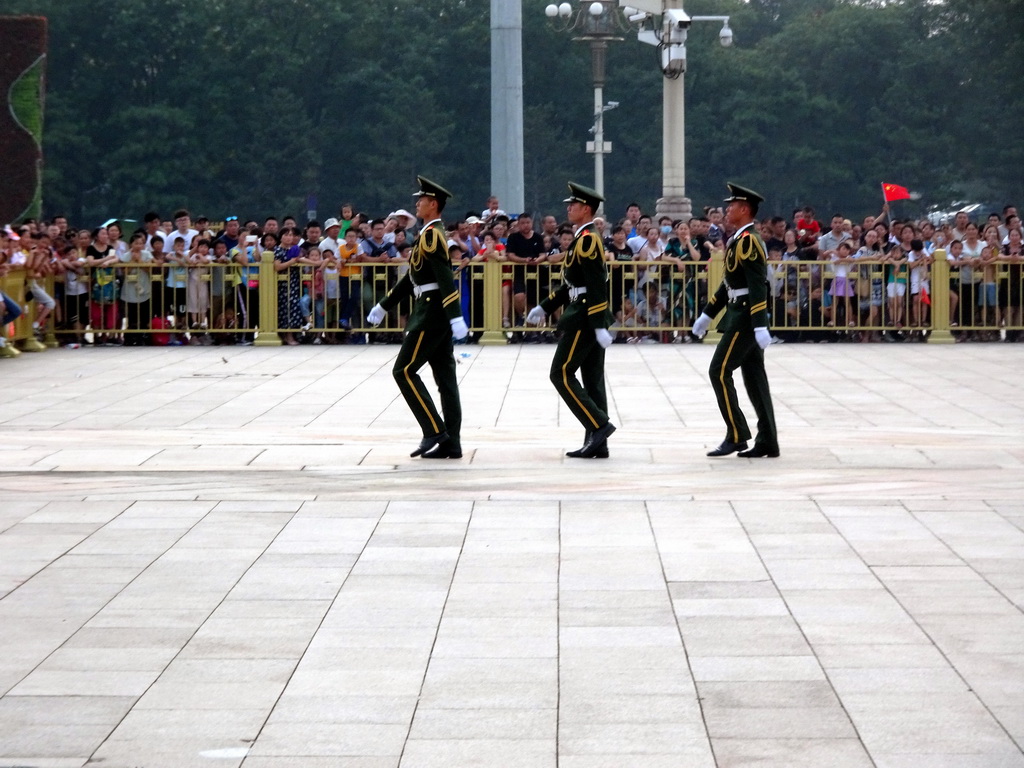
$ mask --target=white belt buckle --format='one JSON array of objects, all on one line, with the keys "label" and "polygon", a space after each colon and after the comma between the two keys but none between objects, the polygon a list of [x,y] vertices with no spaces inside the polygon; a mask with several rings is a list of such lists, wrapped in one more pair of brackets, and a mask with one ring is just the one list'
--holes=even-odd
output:
[{"label": "white belt buckle", "polygon": [[436,290],[440,287],[438,283],[428,283],[430,284],[418,285],[413,285],[413,292],[415,297],[420,297],[422,293],[432,290]]}]

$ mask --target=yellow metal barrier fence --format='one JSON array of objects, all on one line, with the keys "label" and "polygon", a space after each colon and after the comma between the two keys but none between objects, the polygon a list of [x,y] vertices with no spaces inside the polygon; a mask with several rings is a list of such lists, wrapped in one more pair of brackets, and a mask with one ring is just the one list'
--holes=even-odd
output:
[{"label": "yellow metal barrier fence", "polygon": [[[40,287],[57,299],[57,308],[38,340],[31,325],[37,310],[23,271],[12,269],[0,281],[0,289],[25,310],[14,324],[10,342],[23,351],[40,351],[59,342],[129,345],[227,344],[368,343],[400,341],[412,301],[393,310],[379,327],[367,326],[364,316],[407,271],[404,263],[348,265],[338,271],[304,265],[279,268],[268,251],[248,265],[215,262],[200,266],[126,262],[109,267],[83,268],[82,274],[40,280]],[[1022,337],[1022,261],[1004,258],[973,269],[951,261],[938,249],[930,263],[917,266],[885,259],[836,264],[828,261],[774,260],[769,263],[769,304],[773,334],[783,341],[893,341],[1016,340]],[[722,279],[723,265],[720,252],[707,262],[610,262],[609,293],[619,343],[663,343],[689,341],[693,321]],[[557,313],[540,329],[524,325],[525,314],[561,282],[561,264],[525,265],[488,261],[452,265],[472,343],[489,344],[553,342]]]}]

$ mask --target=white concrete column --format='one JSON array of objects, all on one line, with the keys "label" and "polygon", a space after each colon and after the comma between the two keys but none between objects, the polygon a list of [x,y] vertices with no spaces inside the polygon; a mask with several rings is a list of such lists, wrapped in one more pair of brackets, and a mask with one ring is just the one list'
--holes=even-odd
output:
[{"label": "white concrete column", "polygon": [[[594,148],[595,167],[594,176],[594,189],[603,196],[605,192],[604,187],[604,168],[603,159],[604,155],[603,120],[603,89],[601,85],[595,84],[594,91],[594,113],[595,117]],[[603,213],[603,203],[599,208],[598,214]]]},{"label": "white concrete column", "polygon": [[491,0],[491,194],[497,195],[503,209],[511,213],[523,211],[524,206],[523,91],[522,44],[522,0]]},{"label": "white concrete column", "polygon": [[[692,208],[691,201],[686,197],[685,174],[685,74],[681,74],[677,79],[663,78],[663,184],[662,197],[657,200],[656,211],[658,216],[667,215],[677,218],[689,218]],[[682,8],[681,0],[665,0],[664,8]]]}]

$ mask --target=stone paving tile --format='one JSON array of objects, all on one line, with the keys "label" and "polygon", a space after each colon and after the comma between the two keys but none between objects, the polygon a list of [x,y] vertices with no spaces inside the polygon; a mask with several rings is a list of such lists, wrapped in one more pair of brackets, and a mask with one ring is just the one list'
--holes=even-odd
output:
[{"label": "stone paving tile", "polygon": [[872,768],[875,764],[857,738],[834,739],[772,737],[765,738],[735,738],[729,737],[715,739],[715,754],[718,768],[820,768],[825,765],[831,768]]},{"label": "stone paving tile", "polygon": [[[407,458],[416,431],[388,373],[393,348],[181,349],[171,365],[159,350],[85,350],[74,360],[79,379],[37,357],[17,360],[17,385],[0,393],[0,409],[33,391],[33,410],[0,417],[0,435],[19,460],[0,465],[0,764],[81,768],[89,758],[109,768],[221,766],[253,768],[393,768],[397,766],[730,767],[828,768],[1024,768],[1024,481],[1024,410],[1016,393],[1024,364],[1000,348],[975,345],[969,373],[951,361],[962,348],[856,349],[785,345],[769,356],[785,455],[769,464],[704,457],[721,428],[705,373],[713,347],[610,350],[608,376],[616,433],[609,462],[576,463],[560,454],[580,441],[577,425],[546,383],[550,348],[475,348],[462,367],[466,459],[439,467]],[[38,398],[56,380],[63,396],[108,391],[114,373],[123,384],[120,397],[94,398],[87,413]],[[241,371],[273,375],[254,392],[233,381],[190,377],[223,367],[222,356]],[[895,395],[889,380],[936,395],[913,400]],[[169,370],[176,372],[175,386],[132,383]],[[815,376],[825,399],[809,394],[806,382]],[[974,401],[969,415],[948,403]],[[979,400],[975,381],[990,382]]]}]

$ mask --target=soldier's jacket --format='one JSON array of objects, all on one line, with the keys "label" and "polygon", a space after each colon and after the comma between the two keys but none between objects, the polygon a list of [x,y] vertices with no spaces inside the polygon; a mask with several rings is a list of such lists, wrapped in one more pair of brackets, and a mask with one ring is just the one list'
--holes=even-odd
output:
[{"label": "soldier's jacket", "polygon": [[439,219],[425,226],[414,242],[409,259],[409,270],[379,303],[387,311],[414,294],[413,287],[437,283],[438,289],[425,292],[416,300],[406,330],[416,330],[430,326],[449,326],[449,321],[462,315],[458,289],[454,282],[451,263],[447,247],[447,239],[444,227]]},{"label": "soldier's jacket", "polygon": [[[613,321],[608,299],[608,275],[604,257],[603,241],[590,224],[581,228],[574,238],[563,263],[562,272],[563,284],[541,302],[540,306],[549,315],[561,306],[568,305],[558,321],[558,329],[565,330],[608,328]],[[570,287],[586,288],[586,293],[573,301],[570,297]]]},{"label": "soldier's jacket", "polygon": [[[715,317],[723,308],[727,308],[727,314],[717,328],[722,332],[744,330],[768,326],[767,298],[768,294],[766,246],[755,230],[755,225],[751,225],[732,238],[727,245],[725,255],[725,271],[724,280],[703,310],[710,317]],[[750,294],[729,302],[728,290],[747,288]]]}]

